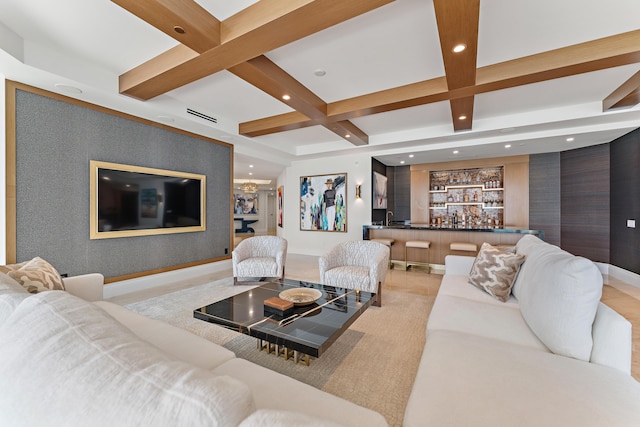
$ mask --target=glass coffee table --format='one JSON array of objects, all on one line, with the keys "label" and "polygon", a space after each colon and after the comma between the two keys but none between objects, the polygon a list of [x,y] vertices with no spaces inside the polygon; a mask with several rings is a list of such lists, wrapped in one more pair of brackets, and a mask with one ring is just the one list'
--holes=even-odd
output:
[{"label": "glass coffee table", "polygon": [[[263,282],[257,287],[248,289],[241,293],[194,310],[194,317],[209,322],[236,330],[241,333],[257,338],[257,348],[308,365],[311,357],[317,358],[332,345],[341,334],[371,305],[375,298],[375,294],[296,280],[284,279],[284,281],[273,281]],[[265,311],[264,301],[272,297],[278,297],[281,291],[296,288],[310,288],[319,290],[323,296],[309,305],[295,306],[292,313],[286,316],[281,316]]]}]

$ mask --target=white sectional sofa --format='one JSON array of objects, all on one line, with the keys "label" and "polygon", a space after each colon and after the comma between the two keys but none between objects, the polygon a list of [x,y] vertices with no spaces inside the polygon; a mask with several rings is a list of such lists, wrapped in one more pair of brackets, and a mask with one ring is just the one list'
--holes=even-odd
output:
[{"label": "white sectional sofa", "polygon": [[444,276],[427,324],[427,340],[404,418],[405,426],[630,426],[640,425],[640,384],[630,376],[631,354],[631,324],[601,301],[602,275],[591,261],[570,254],[533,236],[525,236],[516,244],[515,253],[526,256],[508,299],[505,303],[469,283],[469,275],[474,261],[473,257],[447,256]]},{"label": "white sectional sofa", "polygon": [[239,358],[224,348],[181,329],[134,313],[120,306],[104,301],[89,302],[70,294],[75,293],[91,300],[102,299],[102,279],[100,275],[79,276],[65,280],[66,290],[29,294],[11,278],[0,273],[0,423],[3,427],[30,426],[182,426],[387,426],[386,420],[380,414]]}]

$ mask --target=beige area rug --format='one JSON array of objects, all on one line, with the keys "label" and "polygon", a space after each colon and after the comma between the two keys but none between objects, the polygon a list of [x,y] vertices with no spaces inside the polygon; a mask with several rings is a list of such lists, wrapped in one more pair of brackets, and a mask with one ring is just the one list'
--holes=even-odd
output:
[{"label": "beige area rug", "polygon": [[194,309],[244,291],[248,287],[234,287],[230,278],[212,282],[126,305],[130,309],[146,316],[164,321],[187,330],[228,348],[238,356],[291,377],[325,391],[381,413],[387,420],[390,426],[400,426],[425,342],[425,327],[434,297],[394,291],[385,291],[382,307],[369,307],[351,326],[319,359],[312,359],[310,366],[298,365],[294,363],[257,350],[254,338],[193,318],[192,313]]}]

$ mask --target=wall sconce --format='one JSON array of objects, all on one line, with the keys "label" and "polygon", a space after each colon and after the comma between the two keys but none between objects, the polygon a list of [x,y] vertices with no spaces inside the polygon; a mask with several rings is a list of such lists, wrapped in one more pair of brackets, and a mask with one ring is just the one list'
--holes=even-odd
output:
[{"label": "wall sconce", "polygon": [[355,191],[355,197],[356,199],[360,199],[361,197],[361,186],[360,184],[356,184]]}]

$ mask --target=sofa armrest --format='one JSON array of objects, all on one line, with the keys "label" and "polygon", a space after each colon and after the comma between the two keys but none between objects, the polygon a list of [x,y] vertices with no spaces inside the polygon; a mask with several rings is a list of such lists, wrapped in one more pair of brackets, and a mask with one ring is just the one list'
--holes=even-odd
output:
[{"label": "sofa armrest", "polygon": [[475,257],[466,256],[450,255],[445,256],[445,274],[459,275],[463,275],[468,276],[475,260]]},{"label": "sofa armrest", "polygon": [[81,298],[87,301],[99,301],[103,299],[104,276],[99,273],[90,273],[87,274],[63,278],[64,287],[66,291],[73,295]]},{"label": "sofa armrest", "polygon": [[592,329],[593,345],[590,362],[615,368],[624,372],[630,375],[631,369],[632,345],[632,326],[630,322],[611,308],[600,302],[598,306]]}]

